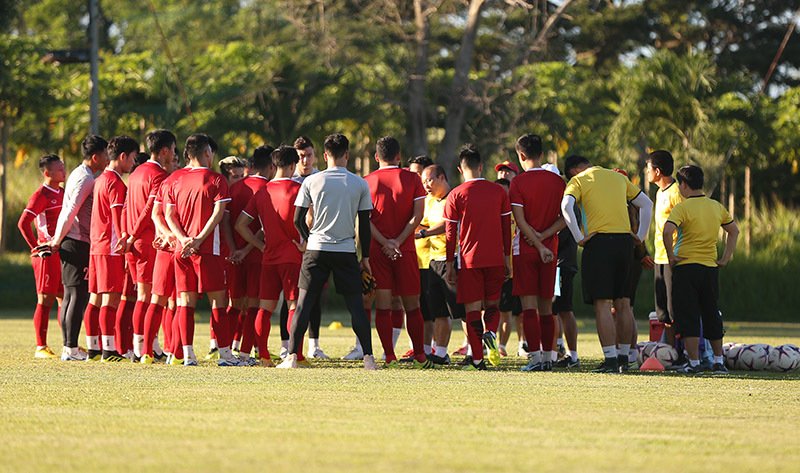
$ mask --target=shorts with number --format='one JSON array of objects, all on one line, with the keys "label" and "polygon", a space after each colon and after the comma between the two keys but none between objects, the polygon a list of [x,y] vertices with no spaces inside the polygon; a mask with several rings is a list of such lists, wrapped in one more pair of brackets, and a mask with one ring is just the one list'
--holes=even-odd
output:
[{"label": "shorts with number", "polygon": [[63,285],[67,287],[83,287],[86,292],[88,283],[90,243],[65,237],[60,247],[59,254],[61,262],[62,278]]},{"label": "shorts with number", "polygon": [[156,250],[153,275],[152,293],[158,296],[165,297],[172,297],[175,293],[175,284],[174,253],[169,251]]},{"label": "shorts with number", "polygon": [[57,252],[45,257],[32,256],[31,261],[34,273],[37,294],[48,294],[63,295],[63,288],[61,276],[61,263],[59,254]]},{"label": "shorts with number", "polygon": [[225,272],[225,262],[222,256],[217,255],[197,254],[191,255],[187,258],[183,258],[176,254],[175,261],[175,282],[177,293],[186,292],[207,293],[226,290]]},{"label": "shorts with number", "polygon": [[494,301],[499,300],[503,283],[505,280],[505,268],[502,266],[479,268],[463,268],[459,270],[457,277],[457,301],[464,304],[481,301]]},{"label": "shorts with number", "polygon": [[89,292],[97,294],[110,293],[115,293],[122,294],[126,278],[125,269],[125,258],[121,255],[90,255],[89,268]]},{"label": "shorts with number", "polygon": [[513,294],[517,296],[535,296],[545,299],[550,299],[554,296],[556,279],[557,260],[554,258],[550,263],[544,263],[538,253],[524,253],[513,257],[513,267],[514,275]]},{"label": "shorts with number", "polygon": [[259,299],[263,300],[278,300],[282,291],[286,300],[297,300],[300,271],[300,265],[288,263],[286,264],[275,264],[261,265],[260,270],[261,275],[260,278]]},{"label": "shorts with number", "polygon": [[415,251],[407,251],[403,253],[403,256],[393,261],[383,254],[380,248],[375,245],[371,248],[370,264],[376,283],[376,289],[381,290],[391,290],[394,296],[411,296],[420,294],[420,278],[419,267]]},{"label": "shorts with number", "polygon": [[230,298],[234,299],[247,298],[259,298],[260,277],[262,268],[261,261],[245,258],[240,264],[233,264],[226,260],[226,276]]}]

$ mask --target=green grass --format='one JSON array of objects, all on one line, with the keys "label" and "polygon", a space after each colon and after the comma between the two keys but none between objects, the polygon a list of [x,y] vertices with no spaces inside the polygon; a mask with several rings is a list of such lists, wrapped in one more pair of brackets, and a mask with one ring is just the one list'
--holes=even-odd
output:
[{"label": "green grass", "polygon": [[[736,373],[729,376],[629,375],[598,375],[585,372],[520,373],[521,358],[505,358],[502,369],[479,373],[445,369],[428,372],[407,370],[364,372],[357,363],[317,362],[314,369],[286,371],[260,368],[220,368],[203,363],[195,368],[124,364],[110,365],[32,360],[32,327],[25,311],[4,314],[25,319],[0,319],[0,421],[4,427],[0,444],[0,471],[134,471],[249,471],[439,471],[628,471],[643,470],[714,471],[796,470],[800,457],[795,436],[800,426],[800,374]],[[787,342],[800,343],[800,324],[730,324],[729,340],[778,344]],[[332,355],[344,355],[353,338],[351,330],[322,330],[323,347]],[[600,354],[592,322],[581,321],[580,352],[587,368]],[[199,353],[208,345],[204,322],[198,325],[196,345]],[[54,346],[61,337],[54,322],[49,339]],[[451,347],[461,342],[461,332],[456,332]]]}]

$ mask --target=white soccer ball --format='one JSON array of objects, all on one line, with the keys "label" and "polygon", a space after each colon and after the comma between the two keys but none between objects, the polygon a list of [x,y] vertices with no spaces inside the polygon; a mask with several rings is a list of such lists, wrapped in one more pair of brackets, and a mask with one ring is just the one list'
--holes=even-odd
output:
[{"label": "white soccer ball", "polygon": [[796,369],[800,363],[800,358],[795,353],[794,349],[783,344],[782,346],[772,347],[769,353],[768,368],[769,371],[782,372],[790,371]]},{"label": "white soccer ball", "polygon": [[661,362],[664,367],[667,368],[671,367],[678,359],[679,355],[676,349],[668,344],[662,343],[658,343],[651,351],[649,356],[654,357]]},{"label": "white soccer ball", "polygon": [[737,365],[739,369],[758,371],[765,370],[768,366],[770,346],[769,345],[763,344],[754,344],[752,345],[747,345],[741,349]]},{"label": "white soccer ball", "polygon": [[637,344],[638,355],[637,356],[637,360],[640,366],[647,358],[649,358],[653,350],[658,344],[657,342],[641,342]]},{"label": "white soccer ball", "polygon": [[727,351],[723,346],[726,367],[731,370],[736,369],[740,369],[738,365],[739,358],[742,348],[746,345],[739,343],[734,343],[727,348]]}]

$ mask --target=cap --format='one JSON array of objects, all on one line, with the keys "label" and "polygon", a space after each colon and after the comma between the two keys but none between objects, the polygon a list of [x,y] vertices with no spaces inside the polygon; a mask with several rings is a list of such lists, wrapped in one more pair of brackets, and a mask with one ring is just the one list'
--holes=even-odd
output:
[{"label": "cap", "polygon": [[496,172],[500,171],[504,167],[509,169],[514,172],[514,173],[519,174],[519,169],[517,165],[507,160],[497,164],[494,168]]}]

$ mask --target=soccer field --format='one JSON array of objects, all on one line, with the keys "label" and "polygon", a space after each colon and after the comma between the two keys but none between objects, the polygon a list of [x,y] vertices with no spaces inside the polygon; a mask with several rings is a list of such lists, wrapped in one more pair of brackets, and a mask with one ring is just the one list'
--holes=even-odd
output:
[{"label": "soccer field", "polygon": [[[29,319],[0,319],[0,422],[0,471],[256,471],[478,471],[797,471],[800,467],[797,433],[800,429],[800,374],[734,372],[729,376],[631,375],[602,375],[587,372],[601,357],[592,322],[582,324],[579,347],[584,367],[582,372],[521,373],[515,369],[523,364],[520,357],[505,358],[501,368],[486,372],[462,372],[454,368],[431,371],[389,370],[367,373],[355,362],[316,362],[313,369],[287,371],[262,368],[221,368],[205,363],[196,368],[155,365],[76,363],[32,359],[32,328]],[[763,325],[729,324],[728,341],[800,344],[800,325]],[[351,330],[323,330],[321,341],[329,355],[343,356],[353,339]],[[196,346],[201,354],[207,345],[207,324],[198,324]],[[57,324],[51,320],[50,341],[54,346],[61,339]],[[461,342],[461,332],[456,332],[451,347]],[[277,336],[270,347],[277,349]]]}]

